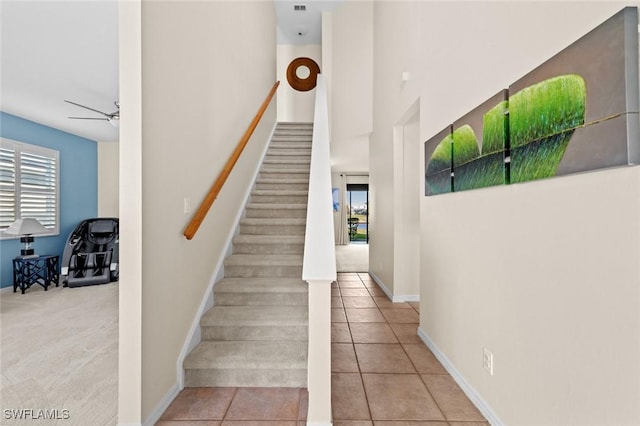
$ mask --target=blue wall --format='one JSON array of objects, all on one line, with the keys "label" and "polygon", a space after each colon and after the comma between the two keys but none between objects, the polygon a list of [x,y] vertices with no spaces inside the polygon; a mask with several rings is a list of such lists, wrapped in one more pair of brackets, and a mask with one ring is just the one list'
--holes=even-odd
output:
[{"label": "blue wall", "polygon": [[[97,142],[77,136],[8,114],[0,112],[0,137],[57,150],[60,154],[60,235],[46,237],[36,236],[34,247],[37,254],[62,254],[68,235],[81,220],[97,216],[98,183],[97,168]],[[0,240],[0,287],[13,286],[12,268],[12,260],[19,252],[21,245],[17,239]]]}]

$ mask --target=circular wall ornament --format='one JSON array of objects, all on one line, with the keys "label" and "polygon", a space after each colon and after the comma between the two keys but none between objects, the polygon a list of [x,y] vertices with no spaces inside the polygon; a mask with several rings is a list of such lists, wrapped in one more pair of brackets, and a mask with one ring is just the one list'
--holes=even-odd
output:
[{"label": "circular wall ornament", "polygon": [[[299,57],[292,60],[288,67],[286,72],[287,80],[292,88],[298,91],[309,91],[316,87],[317,80],[317,74],[320,73],[320,68],[318,65],[313,59],[305,57]],[[300,78],[299,75],[308,75],[304,78]]]}]

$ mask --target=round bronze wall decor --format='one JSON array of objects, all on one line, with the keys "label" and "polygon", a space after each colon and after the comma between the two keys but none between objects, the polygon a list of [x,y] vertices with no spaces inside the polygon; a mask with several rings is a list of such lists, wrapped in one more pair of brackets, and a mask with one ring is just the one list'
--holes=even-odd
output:
[{"label": "round bronze wall decor", "polygon": [[[292,88],[298,91],[309,91],[316,87],[317,80],[317,74],[320,73],[320,68],[316,62],[313,59],[305,57],[298,57],[291,61],[287,69],[287,80]],[[309,71],[309,75],[305,78],[299,78],[297,72],[299,67],[306,67]]]}]

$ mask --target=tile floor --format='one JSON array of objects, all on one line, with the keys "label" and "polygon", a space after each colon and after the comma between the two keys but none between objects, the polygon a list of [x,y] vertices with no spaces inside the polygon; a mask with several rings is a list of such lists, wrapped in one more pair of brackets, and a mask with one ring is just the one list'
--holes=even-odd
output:
[{"label": "tile floor", "polygon": [[[488,423],[416,334],[419,321],[419,305],[415,303],[392,303],[367,273],[338,273],[338,281],[332,285],[332,402],[334,426],[480,426]],[[306,422],[308,392],[304,389],[278,388],[185,388],[176,398],[162,416],[156,426],[303,426]]]},{"label": "tile floor", "polygon": [[487,425],[486,420],[470,401],[417,335],[417,328],[419,324],[419,303],[392,303],[367,273],[340,273],[332,289],[332,402],[334,426],[468,426]]}]

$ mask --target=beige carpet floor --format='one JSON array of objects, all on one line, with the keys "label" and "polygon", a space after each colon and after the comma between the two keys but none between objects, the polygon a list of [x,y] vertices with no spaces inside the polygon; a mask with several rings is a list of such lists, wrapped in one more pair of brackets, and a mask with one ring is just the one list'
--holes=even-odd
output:
[{"label": "beige carpet floor", "polygon": [[[0,292],[0,425],[86,425],[96,426],[117,424],[118,366],[118,282],[103,285],[74,288],[50,287],[48,291],[37,285],[28,290],[24,295],[7,291]],[[20,414],[22,408],[22,415],[32,419],[17,420],[12,417]]]},{"label": "beige carpet floor", "polygon": [[336,257],[336,262],[337,272],[369,272],[369,244],[348,244],[346,245],[335,245]]}]

